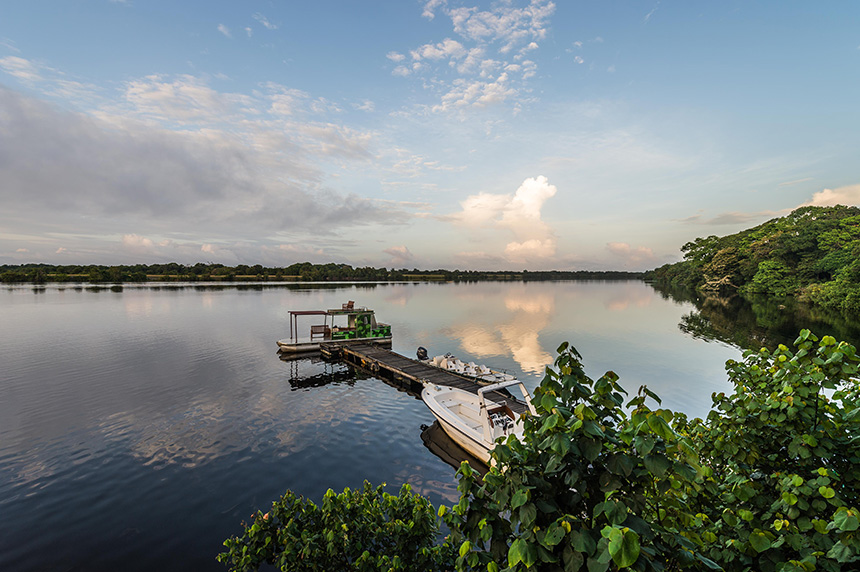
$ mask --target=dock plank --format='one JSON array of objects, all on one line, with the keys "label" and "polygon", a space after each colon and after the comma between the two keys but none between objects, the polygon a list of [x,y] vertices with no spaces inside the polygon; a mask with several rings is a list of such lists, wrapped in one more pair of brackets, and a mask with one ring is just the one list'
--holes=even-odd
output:
[{"label": "dock plank", "polygon": [[[358,365],[367,364],[379,371],[386,370],[394,376],[413,380],[419,383],[431,383],[465,390],[476,394],[481,385],[475,381],[445,370],[428,365],[381,347],[367,344],[355,344],[340,347],[341,355],[352,363]],[[492,392],[487,396],[494,402],[507,404],[515,413],[524,413],[527,409],[526,404],[518,399],[507,396],[499,392]]]}]

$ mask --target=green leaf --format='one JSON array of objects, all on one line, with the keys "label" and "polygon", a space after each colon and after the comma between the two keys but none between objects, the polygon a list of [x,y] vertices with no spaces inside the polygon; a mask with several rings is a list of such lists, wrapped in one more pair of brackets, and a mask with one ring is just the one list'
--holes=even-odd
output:
[{"label": "green leaf", "polygon": [[565,529],[558,523],[553,523],[548,527],[543,543],[546,546],[551,548],[559,543],[563,538],[565,534]]},{"label": "green leaf", "polygon": [[857,530],[860,526],[860,522],[854,512],[844,508],[843,506],[839,508],[833,518],[833,521],[839,529],[841,531],[848,532]]},{"label": "green leaf", "polygon": [[529,497],[528,489],[520,488],[515,493],[512,500],[512,509],[516,509],[524,504],[528,501],[528,495]]},{"label": "green leaf", "polygon": [[529,528],[532,527],[536,519],[536,508],[533,503],[529,503],[522,506],[519,513],[520,521],[522,525]]},{"label": "green leaf", "polygon": [[834,497],[836,493],[835,493],[834,489],[825,486],[821,486],[818,490],[820,495],[825,498],[829,499]]},{"label": "green leaf", "polygon": [[610,524],[621,524],[627,519],[627,507],[622,501],[606,501],[604,507],[604,511]]},{"label": "green leaf", "polygon": [[655,414],[653,414],[648,417],[647,422],[650,429],[660,437],[667,441],[673,441],[676,437],[675,433],[662,417]]},{"label": "green leaf", "polygon": [[583,452],[583,456],[589,461],[594,461],[599,455],[602,449],[602,442],[598,439],[583,439],[579,442]]},{"label": "green leaf", "polygon": [[839,540],[828,552],[826,557],[835,559],[841,563],[850,562],[854,557],[854,551]]},{"label": "green leaf", "polygon": [[663,478],[671,465],[671,462],[668,458],[661,454],[648,454],[650,455],[645,455],[643,460],[647,470],[658,478]]},{"label": "green leaf", "polygon": [[618,531],[621,534],[613,534],[609,539],[608,548],[614,562],[620,568],[625,568],[631,566],[638,558],[640,552],[639,537],[635,532],[627,528]]},{"label": "green leaf", "polygon": [[564,572],[578,572],[581,568],[584,562],[584,558],[582,553],[575,551],[569,546],[565,546],[562,556],[564,565]]},{"label": "green leaf", "polygon": [[605,572],[609,567],[609,562],[602,562],[597,558],[593,557],[589,557],[587,561],[587,566],[588,572]]},{"label": "green leaf", "polygon": [[771,547],[771,540],[763,533],[759,532],[755,532],[750,534],[749,541],[753,549],[760,553],[763,552]]},{"label": "green leaf", "polygon": [[523,560],[525,549],[526,541],[520,538],[514,540],[508,551],[508,565],[511,569],[517,564]]},{"label": "green leaf", "polygon": [[646,455],[650,453],[653,448],[655,444],[655,438],[652,436],[637,435],[634,440],[634,444],[638,452],[642,455]]}]

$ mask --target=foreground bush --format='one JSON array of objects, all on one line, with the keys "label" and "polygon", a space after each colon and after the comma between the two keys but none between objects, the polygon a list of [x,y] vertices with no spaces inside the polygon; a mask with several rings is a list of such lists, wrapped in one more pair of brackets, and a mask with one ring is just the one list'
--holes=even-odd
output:
[{"label": "foreground bush", "polygon": [[625,406],[616,374],[609,372],[595,382],[584,373],[578,352],[565,343],[532,399],[538,414],[526,420],[523,441],[510,437],[491,452],[495,462],[481,482],[466,462],[458,470],[460,503],[438,509],[451,532],[442,545],[436,545],[439,525],[429,501],[403,488],[398,498],[366,485],[363,491],[327,492],[321,508],[288,492],[266,516],[259,513],[242,537],[229,539],[219,559],[235,570],[253,570],[265,561],[285,570],[407,570],[510,571],[703,570],[796,572],[860,570],[860,392],[856,348],[827,336],[820,340],[805,329],[795,341],[796,350],[745,352],[743,360],[726,362],[734,393],[713,395],[714,407],[705,421],[646,406],[647,398],[660,399],[645,388]]},{"label": "foreground bush", "polygon": [[496,447],[492,454],[496,462],[479,487],[468,465],[460,469],[461,500],[448,520],[461,545],[457,570],[586,570],[596,572],[614,569],[654,570],[719,567],[701,553],[702,541],[695,529],[697,492],[711,471],[699,465],[695,449],[685,437],[679,437],[669,424],[675,416],[669,410],[649,410],[643,394],[629,402],[635,408],[629,418],[623,408],[622,389],[611,371],[595,382],[584,373],[577,351],[563,343],[553,369],[549,369],[533,399],[538,415],[527,420],[523,442],[512,439]]},{"label": "foreground bush", "polygon": [[258,512],[250,526],[246,526],[242,536],[225,540],[226,551],[217,557],[233,571],[257,570],[263,563],[276,565],[283,572],[314,571],[324,572],[345,571],[421,571],[434,572],[453,559],[449,545],[436,545],[438,534],[438,522],[434,508],[426,498],[411,492],[408,484],[403,485],[398,496],[385,493],[382,486],[374,488],[366,481],[363,490],[347,490],[337,495],[331,489],[325,494],[321,506],[289,492],[274,503],[268,513]]},{"label": "foreground bush", "polygon": [[732,395],[714,395],[714,406],[706,422],[690,427],[692,437],[715,477],[715,496],[702,503],[701,512],[709,515],[703,528],[710,543],[709,555],[727,570],[796,571],[860,569],[858,529],[860,525],[860,388],[857,381],[858,361],[854,346],[825,335],[821,340],[805,329],[795,341],[796,352],[780,345],[776,351],[745,352],[743,362],[729,361],[726,368],[736,389]]}]

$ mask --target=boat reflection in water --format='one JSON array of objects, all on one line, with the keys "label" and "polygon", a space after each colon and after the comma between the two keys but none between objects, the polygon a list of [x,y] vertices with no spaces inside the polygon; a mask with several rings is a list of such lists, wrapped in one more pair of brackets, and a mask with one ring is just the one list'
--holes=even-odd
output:
[{"label": "boat reflection in water", "polygon": [[[355,369],[344,363],[332,363],[318,357],[297,356],[293,354],[286,354],[279,352],[278,355],[281,360],[289,364],[289,377],[288,382],[292,391],[323,387],[330,384],[345,384],[353,387],[357,379],[363,378],[364,376],[359,377]],[[322,365],[323,371],[310,375],[302,373],[303,365],[306,368],[314,366],[318,369]]]},{"label": "boat reflection in water", "polygon": [[483,477],[488,471],[488,466],[470,454],[449,437],[442,428],[438,421],[434,421],[430,426],[422,425],[422,429],[421,438],[426,448],[431,451],[434,455],[452,467],[458,469],[463,461],[469,462],[470,466]]}]

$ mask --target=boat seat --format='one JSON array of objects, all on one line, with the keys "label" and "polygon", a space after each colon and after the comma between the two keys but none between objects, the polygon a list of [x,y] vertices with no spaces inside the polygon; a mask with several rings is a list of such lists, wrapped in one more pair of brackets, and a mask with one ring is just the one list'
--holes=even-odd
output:
[{"label": "boat seat", "polygon": [[354,301],[349,301],[346,303],[342,304],[342,310],[346,310],[351,311],[354,309]]},{"label": "boat seat", "polygon": [[325,339],[331,338],[331,331],[329,327],[325,325],[311,325],[310,337],[312,341],[316,337],[322,337]]}]

